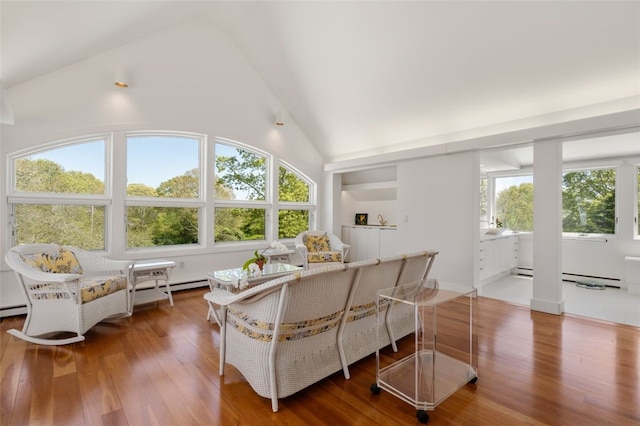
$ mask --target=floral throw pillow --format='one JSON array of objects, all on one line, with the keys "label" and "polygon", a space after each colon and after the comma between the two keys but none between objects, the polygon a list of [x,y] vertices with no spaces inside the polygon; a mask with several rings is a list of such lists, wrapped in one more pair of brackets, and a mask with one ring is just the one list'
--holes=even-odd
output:
[{"label": "floral throw pillow", "polygon": [[306,247],[309,252],[317,252],[330,251],[330,246],[328,237],[326,233],[319,235],[306,235],[303,237],[303,241]]},{"label": "floral throw pillow", "polygon": [[24,262],[29,265],[44,272],[74,274],[82,274],[82,269],[74,253],[69,250],[62,248],[58,250],[49,252],[26,254],[21,256]]}]

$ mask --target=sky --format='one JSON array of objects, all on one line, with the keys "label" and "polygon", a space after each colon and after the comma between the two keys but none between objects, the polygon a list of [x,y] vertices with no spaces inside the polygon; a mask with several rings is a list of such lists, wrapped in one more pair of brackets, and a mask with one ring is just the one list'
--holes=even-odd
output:
[{"label": "sky", "polygon": [[522,183],[533,183],[533,175],[525,175],[523,176],[516,176],[500,178],[495,178],[495,194],[498,195],[503,190],[515,185],[518,186]]},{"label": "sky", "polygon": [[[163,182],[177,176],[182,175],[187,171],[199,167],[199,148],[197,139],[183,138],[167,137],[129,137],[127,147],[128,158],[127,163],[127,183],[140,183],[156,188]],[[97,178],[104,182],[105,170],[105,142],[101,139],[91,142],[71,145],[31,155],[31,159],[48,159],[59,164],[67,171],[78,171],[92,174]],[[235,155],[235,149],[225,145],[216,144],[217,153],[223,155]]]}]

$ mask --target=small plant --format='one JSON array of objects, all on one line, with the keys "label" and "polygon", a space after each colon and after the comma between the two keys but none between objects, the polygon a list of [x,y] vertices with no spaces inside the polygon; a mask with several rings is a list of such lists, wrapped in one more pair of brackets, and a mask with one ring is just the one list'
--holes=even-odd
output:
[{"label": "small plant", "polygon": [[261,270],[263,268],[262,267],[266,261],[266,257],[262,254],[264,252],[259,252],[257,249],[254,253],[254,257],[246,261],[243,265],[242,269],[247,270],[249,269],[249,265],[253,263],[257,264]]}]

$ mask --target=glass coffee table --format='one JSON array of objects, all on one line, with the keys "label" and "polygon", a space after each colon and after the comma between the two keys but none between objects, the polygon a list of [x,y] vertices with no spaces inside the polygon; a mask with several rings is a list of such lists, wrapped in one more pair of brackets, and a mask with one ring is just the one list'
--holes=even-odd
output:
[{"label": "glass coffee table", "polygon": [[[298,266],[284,263],[266,263],[263,267],[262,274],[258,276],[248,271],[241,268],[235,268],[211,272],[205,275],[208,281],[211,290],[218,289],[223,289],[233,293],[237,293],[263,283],[298,271],[302,271],[304,269]],[[220,317],[217,311],[210,306],[207,316],[207,321],[213,316],[217,323],[221,324]],[[246,285],[242,287],[241,283],[244,278],[246,281]]]}]

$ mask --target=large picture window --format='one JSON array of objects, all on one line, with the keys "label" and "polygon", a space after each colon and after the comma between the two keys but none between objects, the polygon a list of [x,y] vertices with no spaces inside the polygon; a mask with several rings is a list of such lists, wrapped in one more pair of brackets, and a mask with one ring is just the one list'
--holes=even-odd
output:
[{"label": "large picture window", "polygon": [[88,140],[65,142],[50,148],[22,155],[18,155],[12,158],[12,185],[9,195],[10,210],[12,218],[14,244],[38,243],[55,243],[72,245],[91,250],[103,250],[106,246],[106,218],[108,206],[110,202],[105,183],[105,166],[108,160],[105,153],[109,142],[108,137],[104,136]]},{"label": "large picture window", "polygon": [[[616,170],[611,168],[564,172],[562,186],[563,218],[563,232],[582,234],[615,234],[615,202]],[[533,175],[522,175],[520,176],[503,176],[494,178],[494,191],[495,207],[490,225],[517,231],[533,232]]]},{"label": "large picture window", "polygon": [[242,243],[249,245],[279,239],[293,238],[300,232],[309,229],[315,218],[315,186],[312,181],[294,168],[269,154],[242,143],[219,139],[208,143],[205,135],[182,132],[121,132],[53,143],[37,148],[9,155],[8,186],[8,211],[10,218],[7,242],[12,245],[30,243],[54,243],[71,245],[86,249],[119,252],[164,249],[165,254],[172,247],[183,251],[188,245],[194,249],[205,248],[213,243]]},{"label": "large picture window", "polygon": [[126,221],[127,248],[199,244],[200,212],[204,207],[201,197],[200,163],[202,143],[202,137],[177,134],[129,134],[126,139],[127,143],[127,168]]}]

